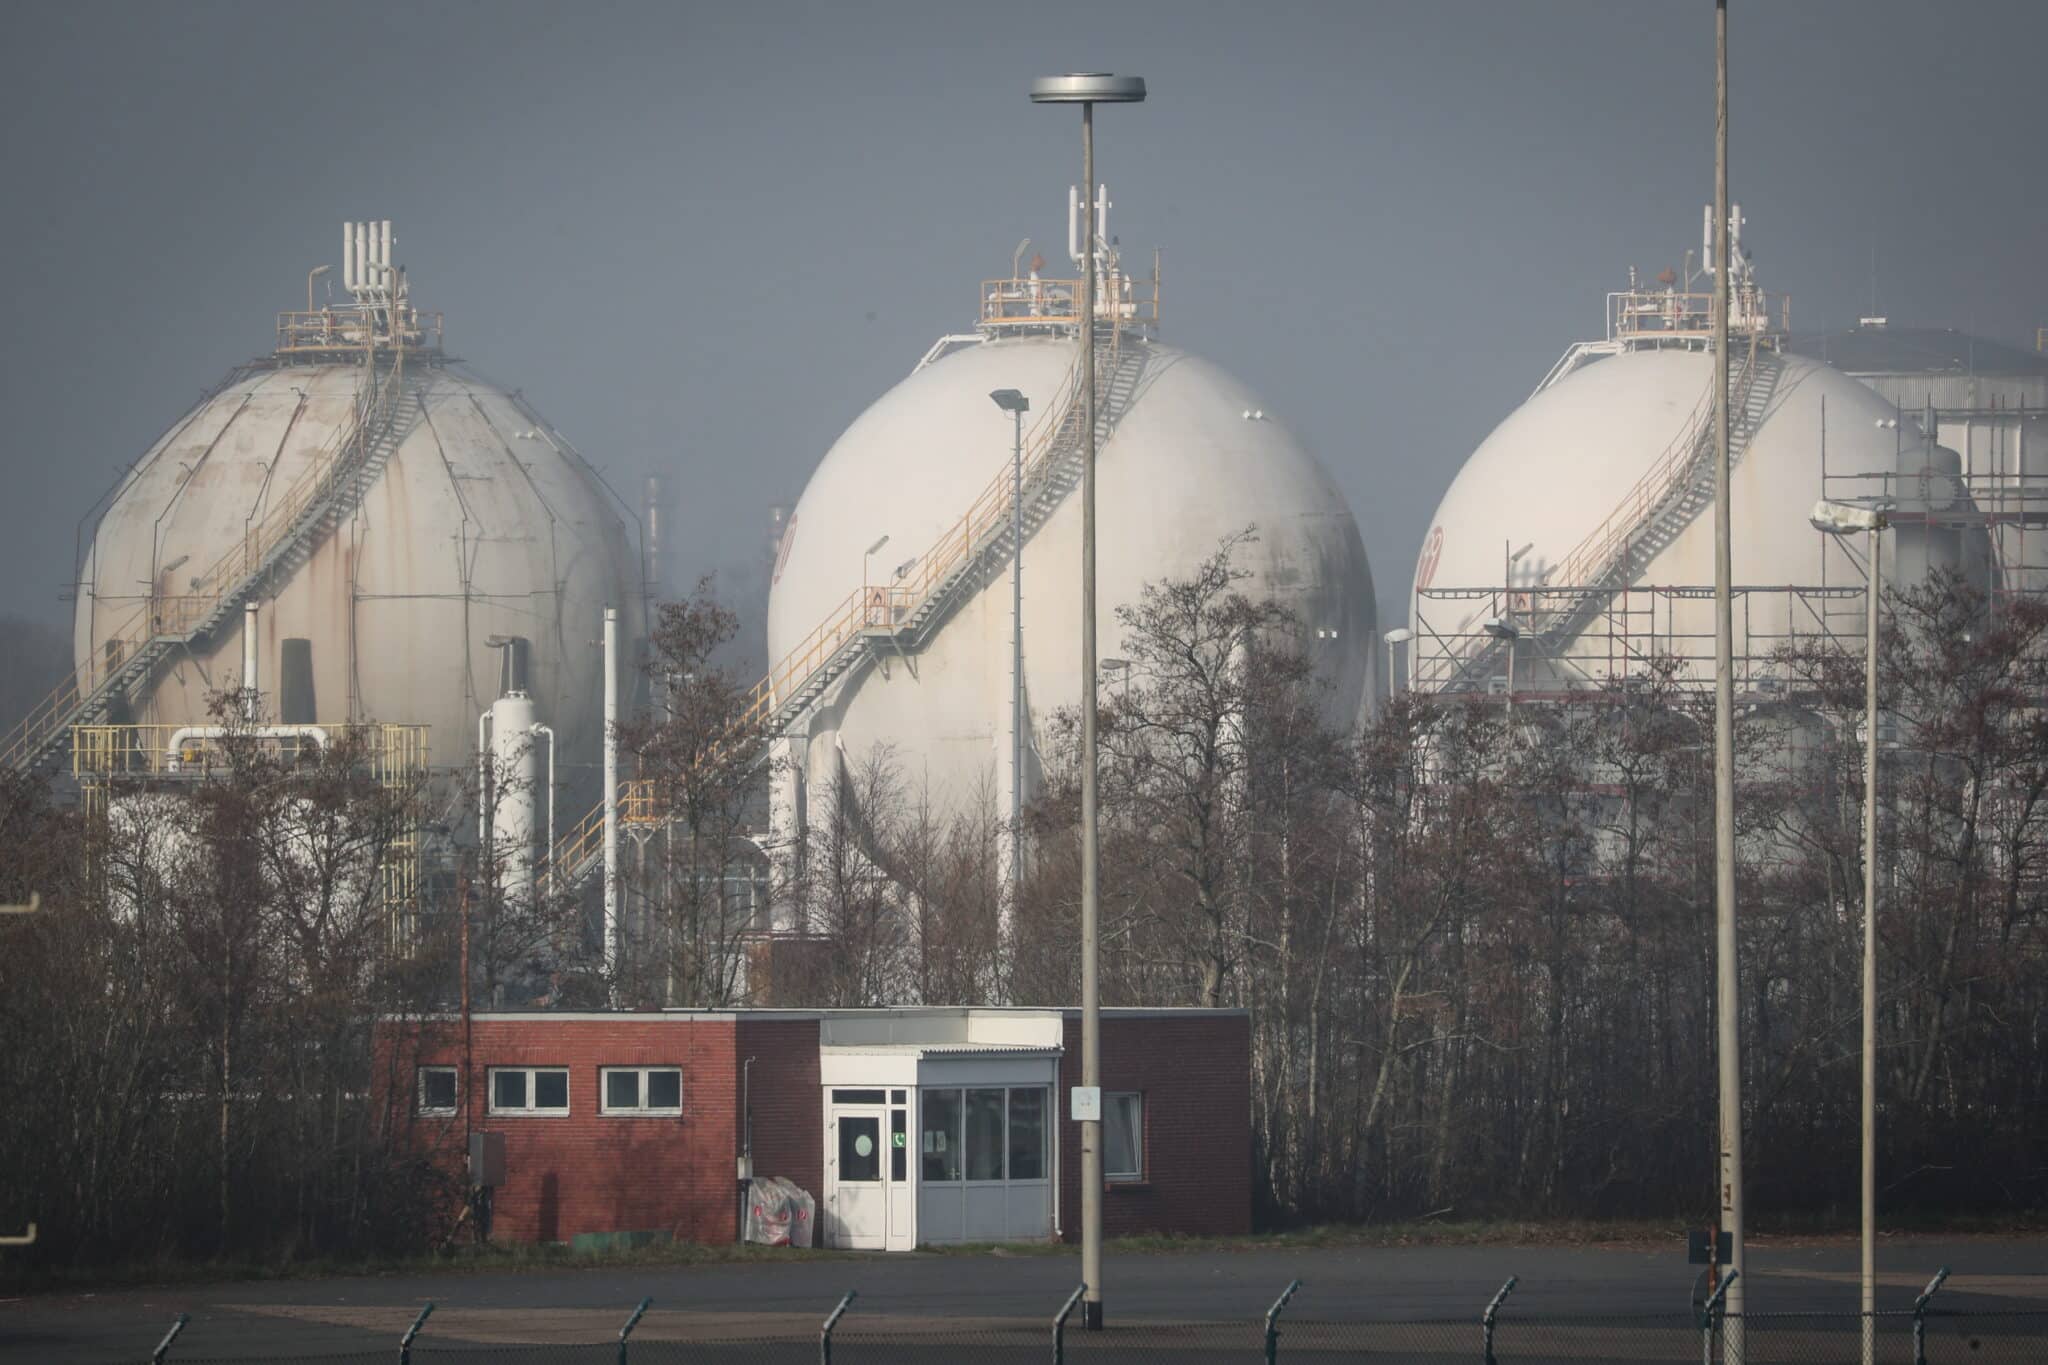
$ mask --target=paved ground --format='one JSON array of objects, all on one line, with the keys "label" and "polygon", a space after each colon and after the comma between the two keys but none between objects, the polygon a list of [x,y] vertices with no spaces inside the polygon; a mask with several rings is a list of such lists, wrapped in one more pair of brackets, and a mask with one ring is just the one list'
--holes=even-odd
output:
[{"label": "paved ground", "polygon": [[[169,1358],[177,1362],[222,1357],[280,1360],[342,1349],[389,1361],[403,1328],[429,1298],[438,1305],[421,1345],[497,1349],[520,1343],[614,1343],[619,1325],[642,1296],[657,1304],[634,1338],[657,1356],[656,1344],[768,1334],[815,1341],[816,1325],[847,1288],[860,1290],[849,1319],[946,1319],[916,1330],[988,1331],[992,1345],[1003,1320],[1048,1321],[1078,1278],[1076,1257],[910,1255],[760,1264],[254,1282],[43,1295],[0,1301],[0,1361],[143,1361],[178,1311],[194,1318]],[[1112,1257],[1107,1270],[1110,1321],[1128,1326],[1222,1320],[1254,1325],[1290,1278],[1305,1281],[1286,1317],[1298,1320],[1416,1322],[1439,1318],[1471,1323],[1508,1275],[1520,1279],[1509,1306],[1522,1323],[1561,1315],[1684,1314],[1696,1272],[1676,1244],[1659,1249],[1494,1247],[1267,1249]],[[2048,1238],[1888,1239],[1881,1249],[1881,1307],[1906,1307],[1939,1264],[1954,1272],[1939,1301],[1948,1308],[2048,1310]],[[1855,1312],[1857,1253],[1852,1241],[1752,1243],[1750,1310]],[[993,1359],[1003,1354],[936,1347],[928,1358]],[[679,1351],[667,1359],[707,1359],[698,1351]],[[525,1359],[568,1358],[555,1349]],[[1305,1353],[1313,1332],[1295,1338]]]}]

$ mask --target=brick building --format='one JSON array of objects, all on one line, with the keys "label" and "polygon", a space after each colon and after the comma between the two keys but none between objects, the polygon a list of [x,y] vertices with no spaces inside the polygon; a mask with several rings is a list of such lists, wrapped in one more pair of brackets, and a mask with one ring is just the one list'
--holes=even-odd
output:
[{"label": "brick building", "polygon": [[[1080,1083],[1078,1010],[922,1008],[488,1014],[386,1026],[383,1113],[403,1139],[460,1178],[472,1133],[501,1134],[505,1171],[492,1196],[492,1236],[499,1241],[565,1241],[582,1234],[659,1233],[707,1243],[738,1238],[741,1174],[789,1177],[816,1198],[821,1244],[905,1250],[922,1244],[1078,1237],[1080,1127],[1068,1118],[1069,1091]],[[1102,1043],[1106,1232],[1243,1233],[1250,1225],[1249,1022],[1243,1011],[1104,1009]]]}]

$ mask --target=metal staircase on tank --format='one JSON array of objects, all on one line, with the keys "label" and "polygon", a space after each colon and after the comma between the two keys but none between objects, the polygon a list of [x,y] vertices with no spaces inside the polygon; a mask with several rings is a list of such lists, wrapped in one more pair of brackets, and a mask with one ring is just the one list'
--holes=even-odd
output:
[{"label": "metal staircase on tank", "polygon": [[[1012,471],[1007,463],[961,517],[898,582],[855,589],[753,689],[735,730],[746,735],[775,737],[795,729],[841,679],[884,646],[908,652],[923,647],[967,589],[988,579],[1008,562],[1018,519],[1026,541],[1049,519],[1081,480],[1083,453],[1079,358],[1062,379],[1057,398],[1026,436],[1021,475],[1021,518],[1012,519]],[[1104,324],[1097,347],[1097,445],[1102,449],[1137,397],[1148,359],[1147,349]],[[559,891],[573,891],[602,865],[604,808],[602,801],[557,842],[550,858]],[[632,778],[619,785],[621,823],[658,824],[662,817],[648,782]]]},{"label": "metal staircase on tank", "polygon": [[[1510,622],[1539,655],[1555,652],[1589,625],[1653,558],[1670,546],[1715,498],[1715,442],[1712,383],[1678,435],[1614,509],[1579,545],[1532,587],[1522,591],[1508,584]],[[1780,358],[1752,331],[1744,361],[1730,381],[1730,465],[1739,465],[1767,412],[1783,367]],[[1477,647],[1462,661],[1445,690],[1457,690],[1492,679],[1494,666],[1508,647],[1505,639],[1481,635]]]},{"label": "metal staircase on tank", "polygon": [[385,467],[401,438],[395,419],[408,386],[401,349],[381,378],[374,356],[365,358],[365,375],[348,422],[299,477],[183,595],[155,595],[98,646],[95,656],[71,673],[0,742],[0,764],[20,772],[44,772],[57,765],[69,748],[73,726],[104,720],[123,701],[143,691],[174,654],[208,640],[241,614],[243,605],[275,577],[301,565]]}]

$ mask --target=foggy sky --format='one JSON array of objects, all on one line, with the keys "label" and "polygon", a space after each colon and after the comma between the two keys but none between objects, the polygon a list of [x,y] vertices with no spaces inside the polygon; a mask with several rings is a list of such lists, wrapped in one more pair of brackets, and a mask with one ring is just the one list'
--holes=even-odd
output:
[{"label": "foggy sky", "polygon": [[[1332,471],[1356,514],[1380,590],[1383,628],[1401,621],[1411,565],[1436,503],[1468,452],[1526,396],[1567,343],[1600,333],[1605,290],[1679,262],[1712,195],[1712,3],[1692,2],[976,5],[17,4],[0,45],[10,323],[0,341],[8,502],[0,612],[63,623],[79,519],[122,469],[231,366],[267,350],[276,310],[302,306],[307,268],[337,259],[344,218],[392,218],[418,304],[447,313],[449,350],[533,400],[627,495],[650,469],[673,477],[683,576],[754,560],[772,503],[793,501],[833,438],[943,333],[969,328],[977,280],[1004,273],[1022,236],[1063,266],[1065,187],[1079,176],[1078,115],[1026,102],[1031,76],[1086,69],[1145,75],[1151,101],[1098,114],[1098,161],[1126,252],[1165,248],[1163,335],[1244,377]],[[1732,183],[1763,284],[1792,294],[1795,327],[1848,326],[1872,304],[1898,322],[1953,326],[2026,346],[2048,317],[2048,183],[2040,169],[2048,7],[2038,3],[1736,3],[1732,11]]]}]

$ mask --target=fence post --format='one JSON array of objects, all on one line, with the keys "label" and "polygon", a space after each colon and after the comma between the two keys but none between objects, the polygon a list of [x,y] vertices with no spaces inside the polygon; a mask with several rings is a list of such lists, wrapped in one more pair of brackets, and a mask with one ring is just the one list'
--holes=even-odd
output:
[{"label": "fence post", "polygon": [[820,1365],[830,1365],[832,1357],[831,1350],[831,1335],[836,1325],[850,1304],[857,1295],[857,1290],[849,1290],[822,1325],[820,1337]]},{"label": "fence post", "polygon": [[406,1332],[402,1336],[399,1353],[400,1365],[410,1365],[412,1345],[435,1306],[434,1301],[427,1301]]},{"label": "fence post", "polygon": [[1486,1307],[1483,1316],[1483,1353],[1484,1365],[1497,1365],[1493,1346],[1497,1313],[1501,1305],[1518,1283],[1518,1277],[1510,1276]]},{"label": "fence post", "polygon": [[1063,1365],[1064,1355],[1064,1329],[1070,1314],[1085,1294],[1087,1287],[1085,1283],[1076,1288],[1059,1311],[1053,1322],[1053,1365]]},{"label": "fence post", "polygon": [[618,1365],[627,1365],[628,1353],[628,1338],[652,1303],[650,1295],[641,1300],[619,1332]]},{"label": "fence post", "polygon": [[1913,1311],[1913,1344],[1915,1365],[1927,1365],[1925,1342],[1925,1315],[1928,1303],[1949,1276],[1950,1268],[1942,1265],[1916,1300]]},{"label": "fence post", "polygon": [[171,1346],[190,1321],[189,1313],[180,1312],[169,1329],[156,1348],[152,1356],[152,1365],[161,1365],[167,1358]]},{"label": "fence post", "polygon": [[1275,1365],[1277,1358],[1277,1348],[1279,1336],[1277,1321],[1280,1314],[1294,1294],[1303,1286],[1299,1279],[1294,1279],[1266,1313],[1265,1358],[1267,1365]]},{"label": "fence post", "polygon": [[1714,1292],[1702,1307],[1700,1313],[1700,1325],[1702,1332],[1702,1365],[1713,1365],[1713,1344],[1717,1313],[1722,1312],[1724,1298],[1728,1288],[1738,1277],[1739,1272],[1732,1270],[1717,1285]]}]

